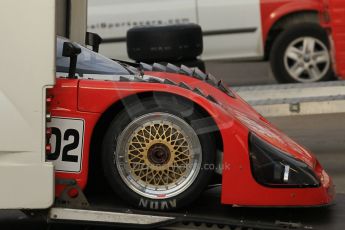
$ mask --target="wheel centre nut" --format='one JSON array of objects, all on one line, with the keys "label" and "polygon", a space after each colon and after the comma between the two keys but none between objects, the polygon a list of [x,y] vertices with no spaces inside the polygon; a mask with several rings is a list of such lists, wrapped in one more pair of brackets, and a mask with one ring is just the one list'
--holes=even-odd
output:
[{"label": "wheel centre nut", "polygon": [[147,155],[149,162],[155,165],[163,165],[170,161],[171,154],[169,149],[166,145],[158,143],[153,145],[149,148]]},{"label": "wheel centre nut", "polygon": [[305,63],[306,62],[310,62],[311,60],[310,56],[309,55],[305,55],[304,58]]}]

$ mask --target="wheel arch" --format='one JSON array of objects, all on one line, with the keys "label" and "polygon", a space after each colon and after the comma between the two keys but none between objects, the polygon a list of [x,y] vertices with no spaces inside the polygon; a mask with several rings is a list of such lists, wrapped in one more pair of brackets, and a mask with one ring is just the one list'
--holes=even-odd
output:
[{"label": "wheel arch", "polygon": [[[102,141],[107,130],[107,126],[108,126],[115,116],[125,109],[127,105],[139,100],[140,101],[149,98],[153,98],[155,94],[165,95],[170,96],[177,97],[187,102],[191,103],[201,112],[203,116],[207,117],[211,117],[210,122],[213,122],[214,127],[216,127],[216,130],[212,131],[211,134],[214,138],[217,151],[223,151],[223,141],[221,133],[219,128],[215,121],[209,112],[203,107],[199,104],[185,97],[180,95],[167,92],[157,92],[152,91],[148,92],[143,92],[131,95],[126,97],[121,100],[117,101],[108,107],[102,114],[98,120],[93,130],[90,143],[89,168],[89,176],[88,185],[90,181],[94,182],[98,181],[99,172],[102,172],[101,168],[101,154],[96,154],[101,152]],[[93,177],[97,177],[97,179]]]},{"label": "wheel arch", "polygon": [[300,10],[302,11],[297,11],[286,14],[277,19],[271,27],[267,34],[265,41],[264,50],[264,58],[265,60],[269,60],[271,51],[271,49],[276,39],[282,32],[290,27],[300,23],[319,23],[318,18],[318,11],[316,10]]}]

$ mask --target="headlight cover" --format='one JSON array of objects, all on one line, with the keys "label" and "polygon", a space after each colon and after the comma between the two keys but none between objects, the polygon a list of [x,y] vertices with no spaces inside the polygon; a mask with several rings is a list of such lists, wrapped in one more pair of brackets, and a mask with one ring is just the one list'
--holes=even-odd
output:
[{"label": "headlight cover", "polygon": [[266,142],[253,133],[250,133],[249,138],[250,159],[252,175],[259,184],[270,187],[292,188],[320,187],[320,182],[319,180],[313,171],[307,164],[283,152],[277,148]]}]

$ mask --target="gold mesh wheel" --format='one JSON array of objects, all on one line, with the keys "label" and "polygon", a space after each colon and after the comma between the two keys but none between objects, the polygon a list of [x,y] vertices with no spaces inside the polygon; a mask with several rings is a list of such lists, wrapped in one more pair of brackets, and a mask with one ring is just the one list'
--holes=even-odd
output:
[{"label": "gold mesh wheel", "polygon": [[176,195],[182,192],[192,184],[199,172],[201,164],[201,146],[197,135],[191,126],[182,119],[174,115],[156,112],[158,113],[151,113],[135,119],[127,126],[118,139],[116,157],[117,168],[123,180],[131,189],[139,194],[149,198],[160,199],[171,197]]},{"label": "gold mesh wheel", "polygon": [[151,122],[134,133],[133,134],[128,147],[128,164],[133,173],[136,178],[154,186],[158,186],[175,183],[182,177],[184,176],[191,158],[189,149],[189,145],[183,133],[167,122],[158,123]]}]

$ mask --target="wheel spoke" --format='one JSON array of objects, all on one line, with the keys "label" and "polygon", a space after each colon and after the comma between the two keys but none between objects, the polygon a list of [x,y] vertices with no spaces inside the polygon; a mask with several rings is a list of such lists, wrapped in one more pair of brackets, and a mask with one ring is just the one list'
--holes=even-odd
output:
[{"label": "wheel spoke", "polygon": [[312,38],[305,38],[303,42],[303,53],[305,54],[309,54],[314,52],[315,46],[315,40]]},{"label": "wheel spoke", "polygon": [[321,73],[317,66],[311,66],[307,71],[310,78],[312,79],[316,79],[320,78],[321,74]]},{"label": "wheel spoke", "polygon": [[133,155],[131,156],[133,156],[130,160],[131,164],[133,161],[134,160],[141,160],[141,157]]},{"label": "wheel spoke", "polygon": [[296,62],[291,68],[292,69],[290,69],[293,74],[295,77],[299,77],[304,71],[304,67],[300,65],[301,64]]},{"label": "wheel spoke", "polygon": [[[143,147],[141,144],[141,143],[136,142],[132,142],[130,146],[129,145],[130,149],[129,149],[131,153],[134,151],[142,152],[144,147],[146,146]],[[140,145],[140,147],[135,146],[135,144]]]},{"label": "wheel spoke", "polygon": [[313,65],[312,67],[312,71],[313,71],[315,76],[317,76],[319,78],[322,74],[322,73],[317,65]]},{"label": "wheel spoke", "polygon": [[295,61],[299,61],[301,54],[302,56],[302,51],[295,47],[292,46],[288,48],[286,52],[287,57]]},{"label": "wheel spoke", "polygon": [[168,137],[170,141],[173,140],[173,137],[176,136],[174,135],[178,133],[177,130],[173,129],[172,130],[170,134],[167,138],[168,140]]},{"label": "wheel spoke", "polygon": [[321,64],[319,63],[324,63],[329,62],[329,57],[330,59],[328,52],[329,51],[318,51],[319,52],[315,52],[313,55],[313,57],[316,63]]},{"label": "wheel spoke", "polygon": [[184,146],[188,145],[186,141],[184,139],[184,141],[177,145],[174,145],[174,149],[175,147],[177,151],[179,149],[182,147],[186,147]]}]

